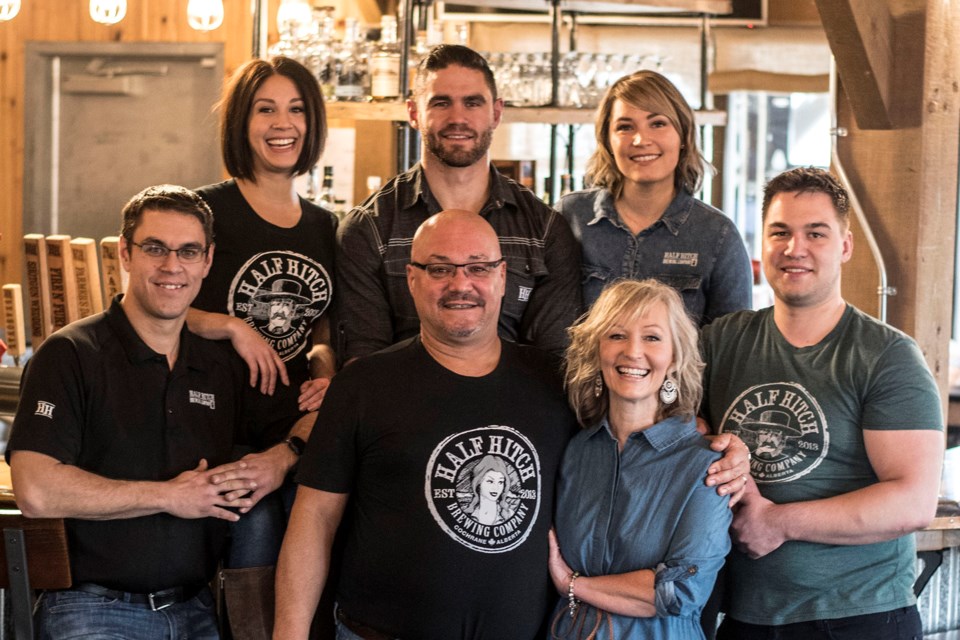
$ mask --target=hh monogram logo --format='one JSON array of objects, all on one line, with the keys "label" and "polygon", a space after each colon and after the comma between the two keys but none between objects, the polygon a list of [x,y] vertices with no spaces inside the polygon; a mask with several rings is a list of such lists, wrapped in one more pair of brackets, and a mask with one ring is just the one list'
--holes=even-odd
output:
[{"label": "hh monogram logo", "polygon": [[53,412],[55,405],[51,403],[44,401],[38,401],[36,410],[34,414],[52,419],[53,417]]}]

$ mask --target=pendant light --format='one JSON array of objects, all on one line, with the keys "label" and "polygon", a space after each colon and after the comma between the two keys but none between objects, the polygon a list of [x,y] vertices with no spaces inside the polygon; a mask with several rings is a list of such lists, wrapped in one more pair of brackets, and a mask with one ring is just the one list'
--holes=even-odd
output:
[{"label": "pendant light", "polygon": [[221,26],[224,18],[224,9],[222,0],[189,0],[187,8],[188,23],[194,29],[200,31],[210,31],[216,29]]},{"label": "pendant light", "polygon": [[106,25],[112,25],[118,23],[126,16],[127,4],[126,0],[90,0],[89,7],[90,17],[97,22]]}]

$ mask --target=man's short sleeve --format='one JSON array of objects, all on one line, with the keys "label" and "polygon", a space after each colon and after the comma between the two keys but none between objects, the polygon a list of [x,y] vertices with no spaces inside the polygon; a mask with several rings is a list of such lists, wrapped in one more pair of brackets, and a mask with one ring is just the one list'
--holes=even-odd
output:
[{"label": "man's short sleeve", "polygon": [[85,397],[79,354],[74,342],[62,336],[53,336],[47,340],[28,362],[22,376],[19,403],[12,432],[7,447],[6,456],[8,463],[12,450],[31,450],[51,456],[66,464],[75,464],[79,455],[82,439],[82,419],[84,411]]},{"label": "man's short sleeve", "polygon": [[356,388],[352,381],[352,374],[357,365],[352,365],[332,379],[318,413],[316,422],[297,471],[296,481],[311,488],[334,493],[352,493],[356,471],[358,451],[358,431],[362,401],[352,390]]},{"label": "man's short sleeve", "polygon": [[863,404],[862,425],[864,429],[890,430],[907,429],[928,429],[943,430],[943,418],[940,398],[936,383],[919,348],[913,340],[905,336],[898,336],[877,361]]}]

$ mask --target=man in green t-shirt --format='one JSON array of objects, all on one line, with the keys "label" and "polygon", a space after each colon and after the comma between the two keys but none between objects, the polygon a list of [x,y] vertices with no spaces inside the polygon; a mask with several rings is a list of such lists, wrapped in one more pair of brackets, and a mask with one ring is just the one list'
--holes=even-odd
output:
[{"label": "man in green t-shirt", "polygon": [[917,345],[911,338],[848,305],[841,296],[841,267],[852,255],[847,192],[829,173],[804,167],[777,176],[766,186],[763,207],[763,268],[775,295],[774,307],[726,315],[704,329],[705,381],[704,416],[716,430],[736,432],[752,450],[751,479],[732,526],[735,548],[728,561],[726,616],[717,636],[720,640],[851,638],[909,639],[922,637],[913,591],[915,552],[912,532],[927,525],[935,514],[943,445],[941,406],[937,388]]}]

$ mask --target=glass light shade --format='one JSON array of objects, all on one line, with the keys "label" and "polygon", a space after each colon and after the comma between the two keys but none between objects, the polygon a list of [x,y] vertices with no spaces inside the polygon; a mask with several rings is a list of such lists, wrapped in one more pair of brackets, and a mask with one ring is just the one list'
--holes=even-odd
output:
[{"label": "glass light shade", "polygon": [[13,19],[19,12],[21,5],[21,0],[0,0],[0,21],[5,21]]},{"label": "glass light shade", "polygon": [[295,38],[305,37],[309,34],[312,18],[312,6],[307,0],[282,0],[277,13],[277,26],[281,36],[286,35]]},{"label": "glass light shade", "polygon": [[222,0],[189,0],[187,8],[188,23],[194,29],[200,31],[208,31],[216,29],[221,26],[224,16],[224,9]]},{"label": "glass light shade", "polygon": [[90,0],[89,9],[90,15],[93,20],[101,24],[110,25],[118,23],[126,16],[127,4],[126,0]]}]

